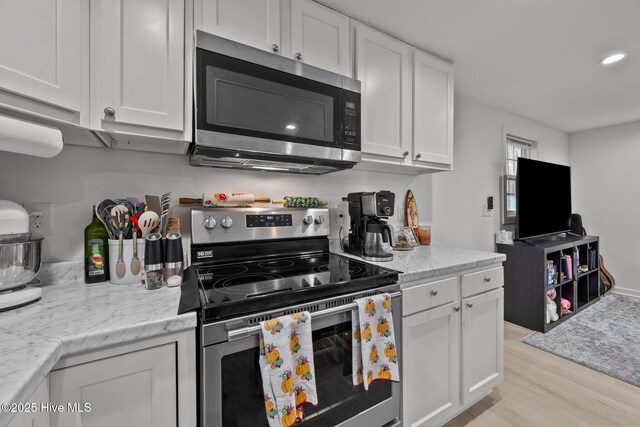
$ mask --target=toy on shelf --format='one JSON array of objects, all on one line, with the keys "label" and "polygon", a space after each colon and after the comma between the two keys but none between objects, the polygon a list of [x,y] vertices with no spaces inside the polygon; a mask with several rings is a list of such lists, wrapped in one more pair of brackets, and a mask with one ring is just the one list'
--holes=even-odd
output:
[{"label": "toy on shelf", "polygon": [[559,317],[557,311],[557,306],[555,302],[556,294],[556,289],[551,289],[547,291],[546,319],[546,323],[554,322],[558,320]]},{"label": "toy on shelf", "polygon": [[570,310],[571,306],[571,302],[568,300],[564,298],[561,298],[561,311],[562,315],[564,315],[572,312]]}]

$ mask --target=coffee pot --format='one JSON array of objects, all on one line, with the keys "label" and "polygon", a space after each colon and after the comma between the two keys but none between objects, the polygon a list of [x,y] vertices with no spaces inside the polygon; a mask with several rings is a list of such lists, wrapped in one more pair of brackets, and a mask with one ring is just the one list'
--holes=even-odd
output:
[{"label": "coffee pot", "polygon": [[364,247],[363,250],[363,255],[369,258],[386,258],[390,256],[392,257],[391,236],[391,230],[388,224],[380,222],[368,222],[366,226]]}]

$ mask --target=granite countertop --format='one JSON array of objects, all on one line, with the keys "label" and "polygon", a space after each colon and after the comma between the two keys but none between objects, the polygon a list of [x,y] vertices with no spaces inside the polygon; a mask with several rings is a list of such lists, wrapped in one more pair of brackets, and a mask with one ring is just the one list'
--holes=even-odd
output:
[{"label": "granite countertop", "polygon": [[[38,277],[43,283],[42,287],[43,295],[40,301],[20,308],[0,313],[0,403],[26,402],[39,384],[48,374],[61,357],[151,337],[195,328],[197,323],[195,312],[177,316],[181,288],[163,288],[149,292],[141,285],[113,285],[109,283],[85,284],[82,262],[63,262],[44,265]],[[15,414],[0,411],[0,427],[6,425]]]},{"label": "granite countertop", "polygon": [[[468,249],[431,246],[418,246],[409,251],[394,251],[393,261],[387,262],[370,262],[370,263],[402,272],[399,276],[399,283],[401,284],[435,277],[504,262],[507,257],[503,254]],[[345,253],[339,246],[338,240],[331,242],[331,250],[335,253],[362,260],[361,258]]]}]

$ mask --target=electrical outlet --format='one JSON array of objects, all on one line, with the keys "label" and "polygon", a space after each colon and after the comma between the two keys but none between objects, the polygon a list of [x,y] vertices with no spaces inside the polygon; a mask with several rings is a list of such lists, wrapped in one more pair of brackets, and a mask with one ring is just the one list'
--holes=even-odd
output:
[{"label": "electrical outlet", "polygon": [[336,211],[336,223],[339,224],[343,224],[345,221],[348,214],[347,209],[348,203],[346,202],[338,202],[340,203],[336,203],[335,207]]},{"label": "electrical outlet", "polygon": [[398,204],[396,211],[397,217],[400,222],[404,223],[405,217],[405,211],[402,205],[400,204]]},{"label": "electrical outlet", "polygon": [[24,203],[24,208],[29,214],[29,230],[41,236],[53,235],[52,222],[52,202],[47,203]]}]

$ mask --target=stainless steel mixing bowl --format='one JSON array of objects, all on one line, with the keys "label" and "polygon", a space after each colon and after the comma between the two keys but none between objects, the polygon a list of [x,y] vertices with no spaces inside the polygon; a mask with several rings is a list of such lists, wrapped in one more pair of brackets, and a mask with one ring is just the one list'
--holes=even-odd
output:
[{"label": "stainless steel mixing bowl", "polygon": [[11,289],[28,283],[35,278],[39,271],[41,266],[41,246],[43,238],[39,237],[19,242],[6,243],[0,242],[0,291]]}]

